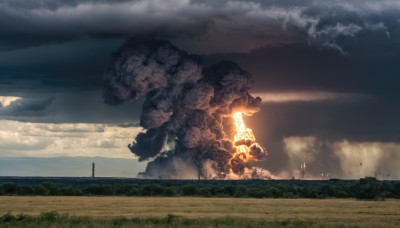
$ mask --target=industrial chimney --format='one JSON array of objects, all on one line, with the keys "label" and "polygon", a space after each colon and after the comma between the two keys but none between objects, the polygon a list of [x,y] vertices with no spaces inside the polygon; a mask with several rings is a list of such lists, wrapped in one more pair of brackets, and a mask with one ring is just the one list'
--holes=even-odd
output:
[{"label": "industrial chimney", "polygon": [[95,164],[93,161],[92,166],[92,176],[90,177],[94,178],[95,176]]}]

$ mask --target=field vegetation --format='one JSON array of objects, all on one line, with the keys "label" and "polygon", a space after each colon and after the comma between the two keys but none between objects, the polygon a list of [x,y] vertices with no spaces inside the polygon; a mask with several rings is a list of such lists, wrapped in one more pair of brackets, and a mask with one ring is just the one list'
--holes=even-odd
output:
[{"label": "field vegetation", "polygon": [[316,181],[286,180],[244,180],[232,181],[210,180],[154,180],[97,178],[0,178],[0,227],[183,227],[352,227],[400,227],[400,183],[396,181],[380,181],[374,178],[368,177],[357,180],[340,180],[336,179]]},{"label": "field vegetation", "polygon": [[33,197],[21,196],[2,196],[0,200],[0,227],[113,227],[130,227],[134,226],[149,227],[175,227],[179,226],[200,227],[330,227],[400,227],[400,200],[372,201],[367,201],[351,199],[276,199],[222,198],[184,197],[84,197],[37,196]]}]

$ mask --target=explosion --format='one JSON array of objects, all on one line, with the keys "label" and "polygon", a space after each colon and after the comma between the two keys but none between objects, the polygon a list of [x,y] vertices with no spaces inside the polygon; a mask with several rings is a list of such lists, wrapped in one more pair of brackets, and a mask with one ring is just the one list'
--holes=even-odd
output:
[{"label": "explosion", "polygon": [[104,74],[105,88],[105,103],[115,105],[124,101],[144,98],[140,120],[140,124],[145,130],[138,134],[134,142],[128,146],[132,153],[136,155],[140,161],[149,161],[146,170],[139,176],[151,178],[191,178],[196,177],[201,178],[218,177],[221,173],[228,178],[247,178],[252,171],[253,166],[252,162],[266,159],[266,150],[257,143],[251,129],[247,128],[244,123],[242,113],[249,116],[259,111],[261,103],[261,98],[251,96],[248,91],[252,86],[251,76],[234,62],[228,61],[223,61],[207,67],[202,65],[200,56],[192,55],[180,50],[167,41],[140,37],[132,37],[114,55],[114,60]]},{"label": "explosion", "polygon": [[249,152],[248,148],[251,144],[255,142],[255,137],[251,129],[247,128],[244,123],[242,114],[241,112],[237,112],[233,115],[236,131],[237,132],[234,138],[234,142],[235,146],[237,146],[239,154],[242,154],[245,158],[250,155],[247,153]]},{"label": "explosion", "polygon": [[[234,136],[234,144],[236,148],[236,151],[230,160],[230,164],[234,167],[233,173],[237,173],[242,174],[245,178],[249,175],[244,173],[245,168],[245,164],[251,161],[257,161],[262,160],[266,157],[265,149],[255,142],[256,140],[254,135],[251,129],[246,127],[245,122],[244,124],[242,112],[237,112],[233,114],[236,133]],[[237,170],[238,168],[243,170]]]}]

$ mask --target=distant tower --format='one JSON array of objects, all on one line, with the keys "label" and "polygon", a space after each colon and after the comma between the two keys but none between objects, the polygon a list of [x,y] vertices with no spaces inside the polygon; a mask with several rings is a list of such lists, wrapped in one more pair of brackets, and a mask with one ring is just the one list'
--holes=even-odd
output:
[{"label": "distant tower", "polygon": [[257,169],[255,168],[254,167],[252,174],[251,173],[251,177],[254,181],[254,179],[258,179]]},{"label": "distant tower", "polygon": [[199,172],[197,172],[198,176],[198,180],[201,180],[202,177],[204,177],[204,169],[200,167],[199,166],[197,171]]},{"label": "distant tower", "polygon": [[96,177],[95,176],[95,164],[93,161],[92,166],[92,178]]},{"label": "distant tower", "polygon": [[300,172],[301,170],[301,179],[304,179],[305,178],[306,170],[306,165],[304,161],[301,163]]}]

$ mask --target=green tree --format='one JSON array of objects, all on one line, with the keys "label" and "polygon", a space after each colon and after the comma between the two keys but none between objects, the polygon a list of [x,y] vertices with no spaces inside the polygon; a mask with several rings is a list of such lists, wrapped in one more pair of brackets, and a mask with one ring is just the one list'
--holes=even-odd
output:
[{"label": "green tree", "polygon": [[22,195],[33,195],[34,193],[34,188],[31,186],[20,186],[19,189],[19,194]]},{"label": "green tree", "polygon": [[385,197],[384,189],[382,184],[380,181],[373,177],[364,177],[366,178],[361,178],[355,186],[354,188],[355,192],[355,197],[359,199],[384,199]]}]

